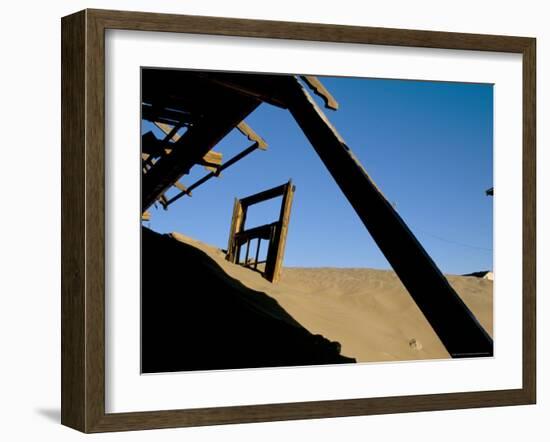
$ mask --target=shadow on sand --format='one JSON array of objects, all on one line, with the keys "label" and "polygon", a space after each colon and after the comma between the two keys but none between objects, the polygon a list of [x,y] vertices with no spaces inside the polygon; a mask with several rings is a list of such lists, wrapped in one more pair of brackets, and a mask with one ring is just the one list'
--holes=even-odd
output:
[{"label": "shadow on sand", "polygon": [[340,355],[340,343],[328,341],[324,336],[312,334],[291,317],[275,300],[264,293],[252,290],[228,275],[215,261],[202,251],[164,235],[142,228],[142,373],[179,371],[248,368],[350,363],[356,360]]},{"label": "shadow on sand", "polygon": [[41,408],[35,410],[37,414],[52,422],[59,423],[61,422],[61,412],[59,408]]}]

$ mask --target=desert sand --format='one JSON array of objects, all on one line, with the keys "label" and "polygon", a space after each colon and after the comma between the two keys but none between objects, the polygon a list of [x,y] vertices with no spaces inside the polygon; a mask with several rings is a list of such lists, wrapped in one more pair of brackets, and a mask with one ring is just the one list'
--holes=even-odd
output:
[{"label": "desert sand", "polygon": [[[141,347],[141,368],[143,373],[271,367],[354,363],[356,359],[341,355],[341,344],[317,333],[313,333],[301,324],[272,296],[244,285],[239,278],[247,279],[251,272],[253,279],[261,276],[247,269],[234,267],[235,278],[223,267],[226,263],[222,255],[210,248],[179,241],[171,237],[142,228]],[[212,257],[201,249],[211,251]]]},{"label": "desert sand", "polygon": [[[259,273],[227,261],[222,250],[178,233],[169,235],[180,242],[198,249],[206,254],[230,276],[255,292],[262,292],[277,302],[290,317],[310,332],[341,344],[341,354],[361,362],[430,359],[442,359],[450,356],[427,321],[393,271],[362,268],[300,268],[284,267],[280,283],[273,284],[264,279]],[[477,277],[446,275],[450,283],[489,334],[493,334],[493,281]],[[281,312],[268,312],[275,316]],[[262,308],[270,308],[268,304]]]}]

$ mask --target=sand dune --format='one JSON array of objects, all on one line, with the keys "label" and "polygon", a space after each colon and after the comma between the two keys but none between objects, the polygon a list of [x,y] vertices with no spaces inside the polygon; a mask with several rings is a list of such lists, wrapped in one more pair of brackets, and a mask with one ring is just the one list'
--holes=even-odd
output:
[{"label": "sand dune", "polygon": [[[143,373],[152,373],[178,371],[224,369],[351,363],[356,361],[341,354],[340,344],[317,333],[313,333],[298,322],[273,297],[245,285],[222,268],[226,260],[215,259],[195,245],[181,242],[144,228],[142,234],[141,344],[141,369]],[[235,269],[244,271],[246,276],[251,270]]]},{"label": "sand dune", "polygon": [[[172,233],[174,239],[202,250],[210,257],[230,276],[249,288],[266,294],[275,300],[295,320],[309,331],[341,344],[341,353],[360,362],[422,359],[449,358],[449,354],[393,271],[377,270],[361,268],[284,268],[281,280],[278,284],[271,284],[258,273],[226,261],[221,250],[178,233]],[[492,292],[493,282],[483,278],[447,275],[448,280],[488,333],[492,335],[493,327],[492,319],[493,301]]]}]

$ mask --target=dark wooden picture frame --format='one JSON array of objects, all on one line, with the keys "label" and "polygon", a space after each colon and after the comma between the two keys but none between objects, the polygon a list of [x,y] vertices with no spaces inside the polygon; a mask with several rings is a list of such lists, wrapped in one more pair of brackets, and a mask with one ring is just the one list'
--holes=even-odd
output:
[{"label": "dark wooden picture frame", "polygon": [[[62,338],[62,424],[86,432],[98,432],[299,419],[529,404],[536,403],[536,72],[536,42],[534,38],[299,23],[100,10],[84,10],[62,19]],[[523,75],[523,285],[522,388],[517,389],[289,403],[123,413],[105,413],[105,98],[105,29],[151,31],[381,45],[517,53],[522,55]]]}]

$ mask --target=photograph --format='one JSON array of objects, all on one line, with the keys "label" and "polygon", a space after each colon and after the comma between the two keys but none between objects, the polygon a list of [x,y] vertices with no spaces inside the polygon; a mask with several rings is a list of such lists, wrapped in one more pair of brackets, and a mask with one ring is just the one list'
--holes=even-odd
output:
[{"label": "photograph", "polygon": [[493,357],[493,141],[494,107],[493,84],[399,79],[342,77],[295,74],[187,70],[155,67],[141,67],[141,214],[141,269],[141,374],[175,372],[478,358]]}]

